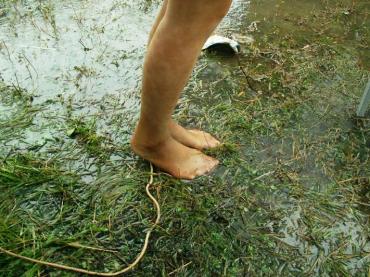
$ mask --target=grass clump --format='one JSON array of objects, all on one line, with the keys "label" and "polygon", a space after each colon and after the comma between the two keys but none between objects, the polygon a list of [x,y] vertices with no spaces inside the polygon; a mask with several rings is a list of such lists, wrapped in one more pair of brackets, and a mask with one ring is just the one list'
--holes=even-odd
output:
[{"label": "grass clump", "polygon": [[33,96],[28,93],[24,90],[18,87],[13,87],[7,86],[0,82],[0,142],[4,143],[14,138],[23,134],[26,128],[31,126],[33,123],[34,116],[41,110],[40,106],[32,106]]},{"label": "grass clump", "polygon": [[69,128],[66,133],[68,137],[72,138],[77,140],[79,144],[83,145],[88,153],[94,156],[98,157],[102,159],[106,158],[109,153],[106,148],[103,147],[103,143],[107,140],[102,136],[97,134],[96,129],[96,121],[85,122],[79,118],[77,119],[71,119],[69,123]]}]

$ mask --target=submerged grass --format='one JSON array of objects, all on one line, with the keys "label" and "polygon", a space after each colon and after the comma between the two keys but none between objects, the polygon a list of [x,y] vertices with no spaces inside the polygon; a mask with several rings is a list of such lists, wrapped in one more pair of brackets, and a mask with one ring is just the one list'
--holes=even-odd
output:
[{"label": "submerged grass", "polygon": [[[32,104],[33,97],[23,90],[17,87],[13,86],[6,86],[0,83],[0,112],[1,110],[0,119],[0,143],[4,144],[9,141],[17,137],[19,139],[22,135],[26,128],[31,126],[34,117],[41,109],[41,107],[33,105]],[[3,151],[0,149],[0,153]]]},{"label": "submerged grass", "polygon": [[[369,220],[370,186],[370,122],[368,118],[356,118],[354,114],[361,94],[369,76],[366,61],[362,62],[364,43],[369,41],[369,31],[362,26],[368,21],[365,2],[340,1],[335,3],[324,1],[308,1],[313,7],[303,16],[290,10],[290,2],[280,4],[278,19],[272,12],[265,14],[269,1],[252,2],[250,20],[260,21],[254,35],[256,42],[237,58],[204,55],[176,112],[177,119],[184,124],[204,128],[216,134],[226,144],[221,148],[209,152],[223,162],[213,175],[200,178],[192,182],[179,181],[159,172],[155,175],[156,193],[162,208],[162,221],[154,233],[147,256],[131,276],[367,276],[370,264]],[[149,166],[129,152],[127,135],[115,131],[121,128],[128,128],[114,114],[117,103],[104,103],[103,115],[72,117],[73,105],[59,116],[53,134],[44,147],[19,147],[14,141],[21,143],[29,128],[44,128],[34,120],[46,121],[55,118],[35,104],[25,91],[2,85],[1,92],[0,140],[5,146],[0,152],[0,246],[27,256],[84,268],[89,270],[114,271],[129,263],[140,250],[145,232],[150,225],[154,212],[144,190],[149,174]],[[28,263],[0,254],[0,276],[76,276]],[[346,29],[345,37],[357,32],[358,40],[340,44],[346,38],[338,31]],[[339,29],[324,28],[317,32],[319,26],[331,26]],[[253,17],[260,12],[267,20]],[[317,10],[313,4],[326,8]],[[96,247],[87,250],[84,246]]]}]

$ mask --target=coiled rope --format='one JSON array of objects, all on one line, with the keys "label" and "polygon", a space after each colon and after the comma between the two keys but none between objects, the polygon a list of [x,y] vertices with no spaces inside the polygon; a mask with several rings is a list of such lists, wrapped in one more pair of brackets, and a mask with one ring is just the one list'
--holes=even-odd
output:
[{"label": "coiled rope", "polygon": [[81,268],[73,267],[61,264],[49,262],[41,260],[31,258],[21,255],[17,254],[13,252],[0,247],[0,252],[5,254],[28,262],[46,266],[68,271],[94,276],[106,276],[108,277],[113,276],[117,276],[121,275],[130,271],[139,263],[146,253],[150,238],[152,232],[159,223],[161,214],[160,206],[158,202],[150,192],[150,189],[153,184],[154,179],[153,175],[153,167],[150,163],[150,178],[148,183],[146,186],[146,193],[152,201],[157,213],[155,222],[146,233],[145,240],[141,251],[133,262],[126,267],[118,271],[114,272],[101,272],[89,271]]}]

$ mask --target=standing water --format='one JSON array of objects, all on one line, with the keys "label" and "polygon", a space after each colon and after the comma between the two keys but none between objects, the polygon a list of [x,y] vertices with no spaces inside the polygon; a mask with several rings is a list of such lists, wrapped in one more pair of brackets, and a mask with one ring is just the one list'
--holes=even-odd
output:
[{"label": "standing water", "polygon": [[[202,54],[175,112],[175,118],[184,125],[205,129],[217,135],[226,145],[210,153],[221,160],[221,167],[213,174],[188,183],[175,180],[159,172],[155,174],[156,192],[163,211],[161,228],[156,229],[150,250],[134,275],[147,276],[367,276],[370,261],[369,224],[370,145],[369,119],[353,117],[369,75],[369,1],[270,0],[252,1],[234,0],[229,14],[215,32],[240,41],[243,53],[236,57],[206,52]],[[148,165],[130,152],[129,140],[139,113],[141,72],[149,32],[161,0],[51,1],[2,1],[0,5],[0,245],[28,256],[101,271],[115,271],[130,262],[141,249],[143,234],[151,224],[152,209],[142,189],[148,178]],[[19,262],[0,254],[0,275],[19,276],[23,274],[59,276],[59,272]],[[93,252],[83,249],[81,245],[95,247]]]}]

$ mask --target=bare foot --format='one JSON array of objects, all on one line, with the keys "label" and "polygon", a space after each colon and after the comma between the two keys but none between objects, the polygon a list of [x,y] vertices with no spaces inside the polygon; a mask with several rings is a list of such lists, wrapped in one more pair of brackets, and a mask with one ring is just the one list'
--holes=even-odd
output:
[{"label": "bare foot", "polygon": [[194,179],[194,178],[208,173],[217,166],[219,162],[215,159],[204,154],[199,151],[183,145],[171,137],[167,140],[157,145],[148,147],[142,144],[139,139],[134,136],[131,142],[131,145],[134,152],[146,160],[150,161],[156,166],[175,177],[181,179]]},{"label": "bare foot", "polygon": [[218,140],[208,133],[200,130],[189,130],[184,128],[176,123],[177,122],[172,121],[170,127],[170,131],[173,138],[186,146],[200,150],[205,149],[213,148],[218,146],[221,144]]}]

